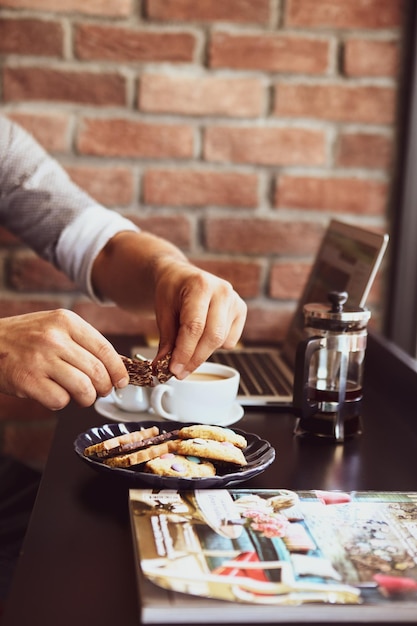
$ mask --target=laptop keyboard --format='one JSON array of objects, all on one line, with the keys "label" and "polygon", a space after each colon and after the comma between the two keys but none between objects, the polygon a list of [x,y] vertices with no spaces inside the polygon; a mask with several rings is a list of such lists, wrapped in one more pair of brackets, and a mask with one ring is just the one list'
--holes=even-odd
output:
[{"label": "laptop keyboard", "polygon": [[248,350],[224,351],[216,351],[208,360],[233,367],[240,372],[240,387],[238,392],[240,396],[287,396],[292,394],[292,388],[281,372],[273,352],[266,350],[258,349],[260,350],[252,349]]}]

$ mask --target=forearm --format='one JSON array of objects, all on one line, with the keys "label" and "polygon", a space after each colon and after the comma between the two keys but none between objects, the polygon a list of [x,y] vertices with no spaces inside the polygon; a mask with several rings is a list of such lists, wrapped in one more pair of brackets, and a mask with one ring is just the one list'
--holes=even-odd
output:
[{"label": "forearm", "polygon": [[100,252],[94,262],[92,269],[92,282],[94,290],[100,298],[110,300],[127,310],[138,312],[154,312],[156,287],[159,277],[168,274],[173,263],[183,263],[190,266],[185,256],[177,247],[166,241],[149,233],[124,231],[114,236]]}]

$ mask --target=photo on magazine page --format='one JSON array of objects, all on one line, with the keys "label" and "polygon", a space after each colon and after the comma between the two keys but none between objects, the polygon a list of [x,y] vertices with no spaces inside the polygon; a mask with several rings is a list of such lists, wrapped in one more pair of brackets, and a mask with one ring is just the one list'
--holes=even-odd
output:
[{"label": "photo on magazine page", "polygon": [[339,492],[315,491],[297,492],[285,490],[201,490],[189,491],[132,489],[130,493],[130,509],[137,559],[144,577],[157,586],[184,594],[257,606],[347,605],[380,607],[384,612],[389,607],[411,606],[417,615],[417,493]]}]

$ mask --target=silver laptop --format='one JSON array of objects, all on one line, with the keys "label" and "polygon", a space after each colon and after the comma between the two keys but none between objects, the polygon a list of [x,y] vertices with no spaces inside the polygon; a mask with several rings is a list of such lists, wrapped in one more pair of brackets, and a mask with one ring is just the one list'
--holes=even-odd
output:
[{"label": "silver laptop", "polygon": [[240,371],[241,379],[238,400],[243,406],[288,405],[292,403],[292,392],[295,357],[297,345],[304,335],[303,330],[304,326],[303,305],[309,302],[327,302],[328,291],[347,291],[349,295],[348,304],[355,306],[365,306],[366,300],[388,243],[388,235],[371,231],[352,225],[332,220],[327,228],[303,292],[281,349],[273,348],[245,348],[228,351],[218,350],[209,359],[232,366]]}]

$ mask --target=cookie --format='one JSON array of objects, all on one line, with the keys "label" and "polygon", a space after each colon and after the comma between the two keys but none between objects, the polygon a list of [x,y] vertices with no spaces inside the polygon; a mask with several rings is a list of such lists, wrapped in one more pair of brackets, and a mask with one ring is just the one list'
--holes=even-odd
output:
[{"label": "cookie", "polygon": [[159,433],[159,429],[156,425],[151,427],[142,429],[114,437],[108,439],[93,445],[86,447],[84,451],[85,456],[92,457],[92,456],[103,457],[123,446],[134,442],[138,442],[157,436]]},{"label": "cookie", "polygon": [[115,456],[109,458],[103,459],[103,463],[111,467],[125,468],[144,463],[157,457],[172,451],[172,444],[178,440],[173,440],[171,441],[167,441],[154,445],[149,446],[143,449],[127,454]]},{"label": "cookie", "polygon": [[129,383],[138,386],[147,386],[152,387],[154,384],[151,361],[146,359],[133,359],[120,355],[128,373],[129,377]]},{"label": "cookie", "polygon": [[179,430],[178,436],[183,439],[196,438],[208,439],[221,442],[227,442],[231,443],[239,448],[243,449],[247,447],[247,441],[243,436],[236,433],[233,430],[219,426],[207,425],[193,425],[184,427]]},{"label": "cookie", "polygon": [[171,450],[185,456],[189,455],[224,463],[229,463],[241,466],[247,465],[246,459],[241,449],[229,442],[225,441],[222,442],[208,439],[196,438],[184,439],[174,440]]},{"label": "cookie", "polygon": [[147,462],[145,465],[145,472],[151,473],[161,476],[169,476],[189,478],[214,476],[216,472],[214,465],[208,461],[203,461],[196,457],[188,457],[172,453],[168,453]]},{"label": "cookie", "polygon": [[172,376],[171,372],[169,371],[169,367],[171,359],[172,353],[170,352],[162,358],[155,362],[153,367],[154,373],[160,383],[164,383],[168,381]]},{"label": "cookie", "polygon": [[132,358],[120,355],[129,375],[129,383],[138,386],[154,386],[154,375],[160,383],[165,383],[172,375],[169,370],[169,366],[172,354],[169,353],[154,363],[147,359],[138,355]]},{"label": "cookie", "polygon": [[140,440],[134,440],[128,441],[109,450],[97,454],[97,457],[102,458],[106,458],[113,456],[130,453],[147,447],[149,446],[158,444],[173,438],[177,436],[179,430],[174,430],[168,432],[164,431],[157,435]]}]

